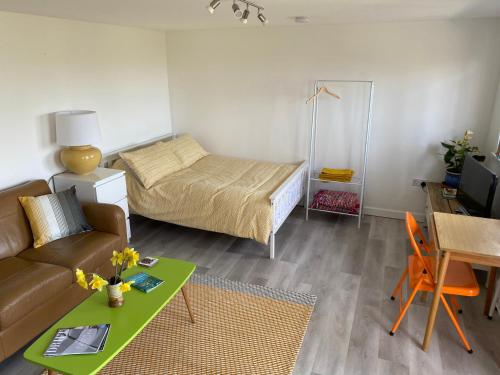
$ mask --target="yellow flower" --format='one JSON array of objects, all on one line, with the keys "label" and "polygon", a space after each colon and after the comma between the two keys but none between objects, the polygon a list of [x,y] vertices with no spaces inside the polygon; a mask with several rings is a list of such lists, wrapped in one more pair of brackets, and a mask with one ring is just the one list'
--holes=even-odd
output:
[{"label": "yellow flower", "polygon": [[123,293],[127,292],[131,290],[131,284],[135,282],[132,279],[131,281],[122,283],[122,285],[120,287],[121,292]]},{"label": "yellow flower", "polygon": [[102,291],[102,288],[108,284],[109,283],[98,275],[97,274],[93,274],[93,277],[91,281],[90,280],[90,285],[92,289],[97,289],[98,291]]},{"label": "yellow flower", "polygon": [[139,253],[132,248],[128,248],[128,247],[124,249],[124,261],[125,259],[128,263],[127,262],[128,268],[130,268],[136,266],[140,256]]},{"label": "yellow flower", "polygon": [[81,269],[77,268],[75,273],[76,275],[76,281],[82,288],[87,289],[88,289],[88,284],[84,273]]},{"label": "yellow flower", "polygon": [[131,248],[127,247],[123,250],[124,256],[126,258],[130,257],[133,252],[135,252],[134,248]]},{"label": "yellow flower", "polygon": [[124,258],[124,254],[121,252],[115,251],[114,249],[113,254],[111,261],[113,266],[116,266],[116,264],[122,265]]}]

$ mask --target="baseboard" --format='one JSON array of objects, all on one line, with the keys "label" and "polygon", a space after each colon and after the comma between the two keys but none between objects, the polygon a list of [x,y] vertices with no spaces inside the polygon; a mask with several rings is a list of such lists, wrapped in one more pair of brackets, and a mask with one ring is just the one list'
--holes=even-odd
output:
[{"label": "baseboard", "polygon": [[[389,218],[400,219],[405,219],[405,211],[386,209],[374,207],[364,207],[363,211],[365,214],[370,215]],[[420,222],[425,222],[425,213],[413,213],[416,220]]]}]

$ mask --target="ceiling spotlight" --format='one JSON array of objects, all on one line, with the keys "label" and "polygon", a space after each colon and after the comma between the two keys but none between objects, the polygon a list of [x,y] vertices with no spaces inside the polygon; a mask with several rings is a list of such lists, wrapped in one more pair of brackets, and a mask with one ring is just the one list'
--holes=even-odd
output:
[{"label": "ceiling spotlight", "polygon": [[267,19],[260,11],[259,9],[259,12],[257,16],[258,18],[264,26],[269,23]]},{"label": "ceiling spotlight", "polygon": [[250,13],[248,6],[248,4],[247,3],[247,7],[244,11],[240,20],[243,24],[246,24],[248,22],[248,18]]},{"label": "ceiling spotlight", "polygon": [[221,0],[212,0],[207,8],[208,11],[212,14],[214,13],[216,8],[221,4]]},{"label": "ceiling spotlight", "polygon": [[236,1],[234,1],[232,7],[233,12],[235,17],[239,19],[241,18],[243,13],[240,8],[238,4],[236,4]]}]

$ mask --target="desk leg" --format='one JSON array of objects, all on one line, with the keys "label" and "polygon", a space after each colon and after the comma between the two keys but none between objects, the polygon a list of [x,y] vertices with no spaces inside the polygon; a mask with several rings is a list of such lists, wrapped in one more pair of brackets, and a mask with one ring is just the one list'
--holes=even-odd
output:
[{"label": "desk leg", "polygon": [[190,304],[187,294],[183,286],[181,289],[185,303],[189,313],[190,317],[192,323],[195,323],[194,317]]},{"label": "desk leg", "polygon": [[495,290],[496,275],[497,269],[496,267],[491,267],[491,269],[489,275],[487,286],[487,291],[486,300],[483,313],[485,314],[483,315],[489,315],[489,312]]},{"label": "desk leg", "polygon": [[438,278],[433,297],[431,308],[428,317],[427,325],[423,345],[423,350],[428,351],[430,344],[431,338],[433,331],[436,317],[439,306],[441,294],[445,278],[446,273],[450,258],[450,253],[443,251],[444,255],[443,259],[441,259],[439,269]]}]

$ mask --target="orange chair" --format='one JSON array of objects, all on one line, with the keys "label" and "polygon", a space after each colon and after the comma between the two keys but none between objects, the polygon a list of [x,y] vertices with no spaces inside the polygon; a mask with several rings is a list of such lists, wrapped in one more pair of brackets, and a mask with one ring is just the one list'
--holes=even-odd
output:
[{"label": "orange chair", "polygon": [[[433,256],[423,256],[421,250],[427,254],[430,254],[430,247],[426,239],[412,214],[406,211],[406,228],[414,254],[408,257],[408,266],[401,277],[391,296],[392,301],[398,293],[400,297],[400,313],[389,334],[393,336],[405,315],[415,296],[418,291],[429,292],[435,292],[435,284],[433,272],[436,260]],[[453,307],[461,314],[461,309],[456,299],[456,296],[467,296],[471,297],[479,295],[480,290],[475,275],[470,264],[451,260],[449,264],[440,299],[467,351],[472,354],[472,349],[458,323],[456,313],[450,307],[444,295],[450,295]],[[412,290],[404,306],[402,306],[402,296],[401,287],[407,276],[409,277],[409,286]]]}]

